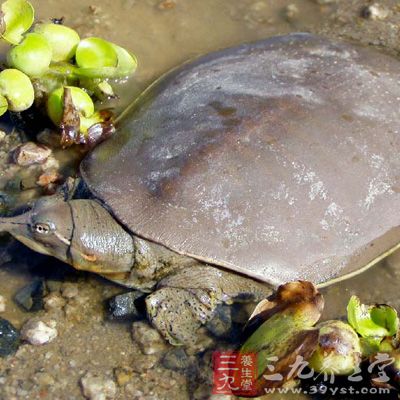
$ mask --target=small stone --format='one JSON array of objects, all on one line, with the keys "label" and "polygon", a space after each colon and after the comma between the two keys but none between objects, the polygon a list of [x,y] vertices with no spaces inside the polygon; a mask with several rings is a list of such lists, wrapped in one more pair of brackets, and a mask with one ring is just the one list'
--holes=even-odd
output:
[{"label": "small stone", "polygon": [[18,291],[14,297],[15,302],[25,310],[30,312],[34,312],[43,309],[43,298],[46,292],[45,284],[43,280],[36,280],[31,283],[23,287]]},{"label": "small stone", "polygon": [[20,335],[17,329],[8,321],[0,317],[0,357],[4,357],[16,352],[19,346],[20,342]]},{"label": "small stone", "polygon": [[132,366],[133,371],[139,373],[143,373],[155,367],[155,366],[158,362],[162,353],[161,354],[151,354],[147,355],[141,354],[137,354],[134,359],[134,363],[133,361]]},{"label": "small stone", "polygon": [[41,345],[46,344],[52,341],[56,338],[58,333],[55,327],[56,324],[55,321],[51,321],[48,323],[35,319],[31,319],[26,322],[22,328],[21,333],[21,338],[27,341],[33,345]]},{"label": "small stone", "polygon": [[72,303],[68,303],[64,308],[64,312],[66,317],[69,321],[78,322],[82,321],[83,317],[82,312],[82,307],[81,307],[76,304]]},{"label": "small stone", "polygon": [[6,301],[4,296],[0,295],[0,313],[5,312],[6,308]]},{"label": "small stone", "polygon": [[93,373],[88,373],[83,377],[81,379],[81,383],[83,394],[87,399],[94,400],[99,400],[114,399],[117,393],[117,388],[115,382],[111,379],[92,374]]},{"label": "small stone", "polygon": [[107,301],[107,308],[108,314],[111,319],[144,319],[144,314],[143,310],[139,310],[137,304],[143,296],[143,293],[139,291],[133,291],[114,296]]},{"label": "small stone", "polygon": [[115,378],[119,386],[125,386],[132,378],[134,373],[132,369],[133,368],[129,368],[125,367],[126,368],[116,368],[114,371]]},{"label": "small stone", "polygon": [[71,299],[77,297],[79,293],[78,285],[67,282],[68,283],[63,284],[61,290],[62,296],[67,299]]},{"label": "small stone", "polygon": [[62,176],[55,170],[50,170],[41,174],[38,179],[36,183],[40,186],[42,187],[46,187],[54,183],[61,183],[62,179]]},{"label": "small stone", "polygon": [[145,322],[137,321],[132,324],[132,336],[135,341],[139,346],[143,354],[147,354],[146,355],[158,353],[166,350],[167,346],[159,332],[155,329],[150,326]]},{"label": "small stone", "polygon": [[299,10],[297,5],[295,4],[288,4],[284,9],[284,15],[286,19],[286,20],[291,21],[295,20],[298,16],[299,14]]},{"label": "small stone", "polygon": [[177,371],[184,371],[188,372],[189,368],[193,366],[193,357],[189,357],[185,351],[183,347],[175,347],[166,353],[162,360],[162,364],[165,368]]},{"label": "small stone", "polygon": [[176,7],[176,2],[173,0],[163,0],[158,4],[158,8],[161,10],[168,10],[172,9]]},{"label": "small stone", "polygon": [[50,155],[52,151],[47,147],[43,145],[39,145],[32,142],[28,142],[18,146],[14,152],[13,157],[16,164],[20,166],[29,166],[35,164],[40,164],[45,162]]},{"label": "small stone", "polygon": [[389,15],[389,10],[383,6],[377,3],[373,3],[373,4],[367,6],[362,9],[361,14],[362,17],[367,19],[374,20],[382,20],[386,19]]},{"label": "small stone", "polygon": [[44,309],[48,311],[59,309],[61,309],[65,306],[66,302],[64,298],[59,294],[55,292],[52,292],[44,298]]},{"label": "small stone", "polygon": [[0,143],[3,142],[6,137],[6,133],[4,131],[0,130]]},{"label": "small stone", "polygon": [[126,385],[125,390],[125,394],[130,397],[129,398],[133,400],[138,399],[143,399],[144,394],[143,391],[139,390],[135,384],[131,383],[130,383]]},{"label": "small stone", "polygon": [[90,13],[94,15],[98,15],[101,11],[101,8],[99,6],[95,5],[89,5],[89,7],[88,8]]},{"label": "small stone", "polygon": [[48,158],[41,166],[42,171],[46,172],[51,170],[55,170],[55,171],[59,170],[60,166],[60,164],[58,160],[54,157],[51,154]]},{"label": "small stone", "polygon": [[53,376],[48,373],[44,372],[39,372],[35,374],[33,378],[36,383],[41,386],[52,386],[55,382]]}]

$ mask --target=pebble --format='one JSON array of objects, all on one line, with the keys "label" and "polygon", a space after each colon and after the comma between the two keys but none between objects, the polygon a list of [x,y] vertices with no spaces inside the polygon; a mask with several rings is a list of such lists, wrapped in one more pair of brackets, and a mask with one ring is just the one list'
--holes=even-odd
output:
[{"label": "pebble", "polygon": [[51,149],[43,145],[39,145],[32,142],[27,142],[19,146],[14,151],[13,156],[15,163],[21,166],[29,166],[35,164],[41,164],[45,162],[52,152]]},{"label": "pebble", "polygon": [[361,12],[361,16],[367,19],[374,20],[382,20],[386,19],[389,15],[389,10],[383,6],[377,3],[373,3],[373,4],[367,6],[363,8]]},{"label": "pebble", "polygon": [[132,368],[124,367],[119,367],[121,368],[116,368],[114,371],[115,378],[119,386],[124,386],[132,379],[134,372]]},{"label": "pebble", "polygon": [[284,9],[284,15],[287,21],[290,21],[288,22],[295,20],[299,15],[299,9],[297,5],[295,4],[288,4]]},{"label": "pebble", "polygon": [[0,357],[4,357],[8,355],[12,354],[16,352],[19,346],[20,340],[20,335],[17,329],[8,321],[0,317]]},{"label": "pebble", "polygon": [[138,291],[132,291],[114,296],[107,301],[107,308],[108,314],[111,319],[134,319],[145,318],[141,310],[139,310],[137,305],[138,301],[143,295],[143,293]]},{"label": "pebble", "polygon": [[32,312],[40,310],[43,308],[43,298],[46,291],[45,284],[43,280],[36,280],[31,283],[19,289],[14,298],[17,304],[27,311]]},{"label": "pebble", "polygon": [[28,342],[33,345],[41,345],[46,344],[52,341],[56,338],[58,333],[56,327],[55,329],[56,323],[53,319],[48,323],[35,319],[31,319],[26,322],[22,328],[21,333],[21,337]]},{"label": "pebble", "polygon": [[140,373],[142,373],[147,371],[155,367],[158,362],[160,358],[160,356],[156,354],[151,354],[147,355],[141,354],[137,354],[134,359],[134,361],[132,364],[132,368],[135,372]]},{"label": "pebble", "polygon": [[161,10],[168,10],[172,9],[176,7],[176,2],[173,0],[163,0],[158,4],[158,8]]},{"label": "pebble", "polygon": [[40,175],[36,182],[38,186],[45,187],[55,183],[60,183],[62,179],[62,177],[56,170],[52,169],[47,171],[46,171]]},{"label": "pebble", "polygon": [[167,349],[167,345],[162,337],[158,331],[150,326],[148,323],[141,321],[137,321],[132,324],[132,335],[134,340],[139,346],[142,353],[147,355],[152,354],[158,353]]},{"label": "pebble", "polygon": [[6,308],[6,304],[5,297],[1,295],[0,296],[0,313],[5,312]]},{"label": "pebble", "polygon": [[4,131],[0,130],[0,142],[4,141],[4,140],[6,137],[6,133]]},{"label": "pebble", "polygon": [[187,355],[184,348],[180,347],[175,347],[166,353],[162,360],[162,364],[165,368],[177,371],[183,371],[187,372],[194,364],[194,358]]},{"label": "pebble", "polygon": [[55,292],[52,292],[44,298],[44,309],[48,311],[54,310],[61,309],[65,306],[66,302],[64,298],[59,294]]},{"label": "pebble", "polygon": [[99,400],[114,399],[117,393],[117,388],[115,382],[111,379],[92,374],[93,373],[88,373],[83,377],[81,379],[81,383],[83,394],[87,399],[92,400]]},{"label": "pebble", "polygon": [[34,375],[33,379],[38,385],[43,386],[52,386],[55,382],[53,376],[46,372],[39,372]]},{"label": "pebble", "polygon": [[79,293],[79,290],[77,285],[72,283],[67,282],[62,285],[61,292],[63,297],[67,299],[71,299],[77,297]]}]

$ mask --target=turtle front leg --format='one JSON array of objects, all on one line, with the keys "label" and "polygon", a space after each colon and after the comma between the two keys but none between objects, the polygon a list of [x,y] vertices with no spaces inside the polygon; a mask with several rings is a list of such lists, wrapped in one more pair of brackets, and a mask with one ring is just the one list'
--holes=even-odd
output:
[{"label": "turtle front leg", "polygon": [[240,301],[256,301],[271,295],[272,289],[267,285],[245,277],[210,266],[202,264],[196,264],[178,271],[160,281],[155,292],[146,298],[147,313],[150,321],[163,335],[173,345],[185,344],[190,345],[196,341],[196,333],[199,327],[211,319],[218,304],[223,302]]}]

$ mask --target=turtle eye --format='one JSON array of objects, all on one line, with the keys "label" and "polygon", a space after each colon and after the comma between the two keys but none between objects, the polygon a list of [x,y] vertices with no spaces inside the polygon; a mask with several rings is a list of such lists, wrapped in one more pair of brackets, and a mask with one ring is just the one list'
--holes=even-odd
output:
[{"label": "turtle eye", "polygon": [[45,235],[49,233],[51,229],[49,225],[44,223],[35,223],[33,227],[34,232],[43,235]]}]

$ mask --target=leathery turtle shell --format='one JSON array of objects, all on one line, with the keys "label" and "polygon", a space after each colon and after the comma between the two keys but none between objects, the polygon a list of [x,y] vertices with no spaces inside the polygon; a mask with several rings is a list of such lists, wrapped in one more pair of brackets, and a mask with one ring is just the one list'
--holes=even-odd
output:
[{"label": "leathery turtle shell", "polygon": [[96,148],[82,163],[81,172],[89,187],[97,197],[107,204],[115,216],[128,230],[183,254],[274,284],[297,279],[324,282],[338,276],[349,275],[382,257],[400,243],[400,133],[400,61],[373,50],[333,41],[309,34],[290,34],[213,53],[181,66],[161,78],[140,96],[124,114],[116,135]]}]

